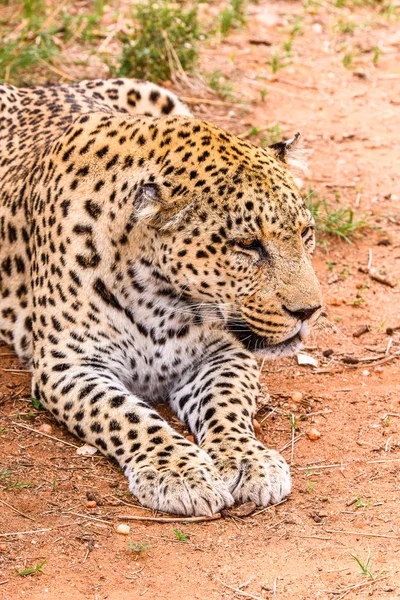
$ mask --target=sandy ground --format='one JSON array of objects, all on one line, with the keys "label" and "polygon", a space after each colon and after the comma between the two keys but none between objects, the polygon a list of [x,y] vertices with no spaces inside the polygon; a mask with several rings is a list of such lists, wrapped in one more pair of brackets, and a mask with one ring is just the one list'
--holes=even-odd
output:
[{"label": "sandy ground", "polygon": [[[82,457],[75,453],[79,442],[45,412],[34,409],[30,400],[30,376],[6,347],[1,347],[0,392],[0,551],[0,597],[9,600],[20,598],[58,600],[192,599],[217,600],[225,598],[338,599],[368,598],[392,600],[400,598],[400,283],[400,189],[398,176],[400,153],[400,29],[398,20],[390,19],[369,8],[333,10],[328,3],[310,3],[307,11],[299,1],[251,4],[248,25],[221,44],[208,46],[202,53],[203,69],[219,69],[234,86],[234,101],[222,101],[211,95],[212,104],[200,103],[190,88],[180,92],[190,98],[195,112],[235,133],[278,124],[285,137],[299,130],[312,153],[304,192],[311,188],[331,202],[354,207],[373,225],[351,244],[329,235],[321,236],[314,262],[324,290],[326,316],[308,340],[307,353],[318,360],[318,367],[299,366],[295,358],[264,364],[261,378],[271,395],[260,399],[259,437],[267,445],[282,450],[293,469],[293,492],[285,503],[241,517],[233,514],[205,523],[154,523],[146,520],[132,522],[129,536],[116,534],[117,515],[155,516],[149,511],[138,507],[121,472],[102,456]],[[303,34],[294,38],[292,64],[272,75],[268,62],[287,37],[297,15],[302,17]],[[373,280],[367,272],[368,263],[395,287]],[[342,33],[337,26],[338,19],[359,24],[352,32]],[[43,572],[25,576],[15,574],[43,563]],[[37,430],[48,423],[54,440],[26,428]],[[341,60],[352,47],[352,69],[346,69]],[[313,441],[307,436],[311,427],[319,430],[320,438]],[[94,496],[98,506],[88,509],[86,501]],[[374,47],[381,49],[377,64],[373,65]],[[363,575],[355,556],[369,572]],[[354,337],[364,325],[370,331]],[[174,529],[188,538],[180,542]],[[142,552],[127,548],[132,541]]]}]

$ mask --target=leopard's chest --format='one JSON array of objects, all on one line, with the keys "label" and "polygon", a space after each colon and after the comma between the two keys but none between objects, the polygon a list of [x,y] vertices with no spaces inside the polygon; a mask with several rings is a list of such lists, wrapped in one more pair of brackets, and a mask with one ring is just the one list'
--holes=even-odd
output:
[{"label": "leopard's chest", "polygon": [[174,388],[185,373],[201,360],[210,332],[210,326],[206,323],[193,323],[188,319],[184,319],[173,311],[162,311],[161,316],[155,316],[153,312],[143,309],[135,311],[137,321],[120,328],[117,343],[119,351],[110,357],[114,364],[114,370],[130,391],[149,402],[161,402],[166,400],[170,391]]}]

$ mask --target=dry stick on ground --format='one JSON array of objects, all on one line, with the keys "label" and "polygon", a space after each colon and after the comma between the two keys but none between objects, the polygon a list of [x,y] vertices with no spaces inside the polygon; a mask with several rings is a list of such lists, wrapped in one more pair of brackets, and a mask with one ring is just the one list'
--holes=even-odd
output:
[{"label": "dry stick on ground", "polygon": [[288,498],[286,498],[281,501],[277,503],[273,504],[270,505],[258,511],[253,513],[252,517],[254,517],[266,512],[288,501]]},{"label": "dry stick on ground", "polygon": [[[390,361],[400,357],[400,351],[391,355],[373,362],[368,362],[368,367],[378,366],[379,365],[384,364]],[[346,365],[345,364],[346,368],[365,368],[365,361],[361,362],[363,363]]]},{"label": "dry stick on ground", "polygon": [[340,534],[353,535],[369,537],[385,538],[392,539],[400,539],[400,536],[393,536],[385,534],[368,533],[362,532],[353,531],[339,530],[330,530],[322,529],[327,533],[336,533]]},{"label": "dry stick on ground", "polygon": [[115,517],[119,520],[146,521],[156,522],[163,523],[169,523],[178,522],[187,523],[194,522],[211,521],[221,519],[222,515],[219,513],[214,514],[216,515],[208,516],[179,517],[166,518],[158,517],[152,517],[124,515],[118,515]]},{"label": "dry stick on ground", "polygon": [[[349,593],[353,590],[369,586],[383,580],[384,579],[388,577],[388,575],[384,575],[378,579],[371,579],[365,582],[348,586],[347,587],[342,595],[337,598],[337,600],[341,600]],[[344,591],[342,590],[338,591],[330,592],[328,593],[339,594]]]},{"label": "dry stick on ground", "polygon": [[4,501],[5,500],[0,499],[1,504],[2,503],[20,515],[30,520],[34,521],[36,520],[32,517],[20,511],[13,506]]},{"label": "dry stick on ground", "polygon": [[65,514],[77,516],[81,517],[81,518],[90,520],[102,523],[110,526],[113,525],[112,521],[106,521],[106,520],[95,517],[93,517],[89,515],[82,514],[70,511],[66,512],[62,512],[61,514]]},{"label": "dry stick on ground", "polygon": [[35,530],[21,531],[5,533],[0,533],[0,537],[8,537],[18,535],[22,535],[39,533],[51,531],[55,529],[73,526],[82,524],[82,521],[78,521],[80,522],[76,522],[58,525],[54,527],[50,528],[37,529]]},{"label": "dry stick on ground", "polygon": [[253,594],[246,592],[234,587],[224,583],[223,581],[219,580],[220,583],[225,587],[235,592],[235,593],[244,597],[250,598],[254,600],[263,600],[261,597],[253,595]]},{"label": "dry stick on ground", "polygon": [[[305,434],[301,433],[296,438],[292,438],[291,441],[286,444],[281,448],[279,450],[280,453],[284,451],[288,448],[291,447],[293,448],[294,444]],[[293,462],[293,457],[291,461]]]},{"label": "dry stick on ground", "polygon": [[21,427],[37,434],[43,436],[61,443],[68,446],[76,448],[79,448],[79,446],[50,435],[39,431],[22,424],[12,421],[12,424],[16,426]]}]

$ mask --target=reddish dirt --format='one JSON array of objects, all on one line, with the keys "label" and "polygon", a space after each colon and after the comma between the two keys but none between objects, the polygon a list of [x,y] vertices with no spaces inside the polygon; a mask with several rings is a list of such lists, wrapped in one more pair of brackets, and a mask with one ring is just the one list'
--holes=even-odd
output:
[{"label": "reddish dirt", "polygon": [[[233,82],[238,98],[233,104],[193,104],[196,113],[236,133],[246,132],[253,126],[279,123],[285,137],[301,130],[307,146],[313,150],[307,184],[329,199],[358,209],[374,225],[350,245],[336,237],[322,236],[314,260],[323,288],[327,315],[310,337],[307,352],[319,360],[319,367],[299,366],[295,358],[265,364],[261,378],[271,393],[256,417],[262,425],[259,437],[267,445],[281,450],[292,464],[293,492],[287,502],[244,518],[226,518],[201,524],[132,522],[129,537],[116,534],[117,514],[152,516],[152,512],[139,508],[129,493],[124,475],[104,457],[79,457],[74,446],[80,443],[45,412],[34,409],[29,399],[30,377],[7,347],[0,347],[0,414],[1,418],[0,481],[0,513],[0,597],[5,600],[124,599],[128,598],[217,600],[223,598],[339,599],[368,598],[392,600],[400,598],[400,360],[399,284],[392,288],[371,279],[364,271],[369,261],[395,282],[400,281],[399,134],[400,39],[398,21],[389,20],[371,9],[361,8],[352,13],[333,11],[328,3],[311,4],[308,13],[299,1],[251,4],[248,27],[202,53],[203,69],[219,69]],[[292,65],[272,76],[266,61],[280,48],[295,15],[303,15],[304,34],[294,40]],[[369,24],[343,35],[333,27],[341,14],[346,20]],[[341,63],[343,43],[355,48],[354,68],[348,71]],[[44,424],[50,424],[55,441],[23,428],[22,424],[37,430]],[[373,578],[363,574],[351,553],[365,563],[370,553]],[[15,574],[45,561],[42,574],[19,576]],[[128,548],[128,542],[143,542],[151,548],[139,554]],[[96,508],[88,509],[86,493],[94,489],[99,501]],[[317,428],[322,436],[313,442],[306,435],[311,427]],[[374,45],[382,50],[376,68],[372,62]],[[357,339],[352,335],[366,324],[371,330]],[[343,362],[344,356],[362,360],[353,366]],[[185,533],[188,541],[179,541],[172,529]],[[272,46],[249,44],[254,39],[272,42]],[[289,413],[295,417],[294,445]],[[292,392],[301,392],[302,400],[293,401]],[[194,91],[185,89],[181,95],[194,97]],[[260,91],[264,89],[268,92],[262,103]],[[98,74],[84,71],[81,78]],[[321,353],[333,350],[328,359]]]}]

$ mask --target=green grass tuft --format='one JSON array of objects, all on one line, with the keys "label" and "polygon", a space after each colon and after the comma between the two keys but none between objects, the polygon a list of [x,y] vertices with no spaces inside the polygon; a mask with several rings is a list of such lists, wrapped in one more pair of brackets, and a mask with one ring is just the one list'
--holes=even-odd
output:
[{"label": "green grass tuft", "polygon": [[148,0],[143,3],[134,5],[133,18],[135,23],[132,34],[122,34],[118,37],[122,43],[122,51],[117,66],[114,70],[116,75],[141,78],[153,81],[163,81],[171,78],[175,70],[181,68],[190,73],[197,63],[198,55],[196,44],[200,34],[196,2],[191,8],[186,9],[178,5],[171,4],[165,0],[161,0],[157,3]]},{"label": "green grass tuft", "polygon": [[330,206],[325,198],[319,198],[314,190],[310,190],[306,196],[306,203],[308,208],[314,217],[317,231],[327,233],[333,236],[337,236],[351,243],[351,238],[359,234],[361,230],[370,226],[368,222],[361,218],[357,217],[353,209],[347,206],[342,206],[334,207]]}]

